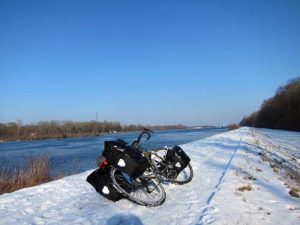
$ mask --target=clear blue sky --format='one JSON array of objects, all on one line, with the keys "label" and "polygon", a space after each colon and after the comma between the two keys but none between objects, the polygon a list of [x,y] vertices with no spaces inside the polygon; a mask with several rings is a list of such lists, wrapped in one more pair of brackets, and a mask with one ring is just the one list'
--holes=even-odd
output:
[{"label": "clear blue sky", "polygon": [[97,111],[100,120],[119,121],[123,123],[162,124],[181,124],[192,125],[211,124],[215,125],[240,121],[242,117],[258,109],[263,100],[272,96],[277,88],[291,78],[300,75],[300,0],[283,0],[231,1],[148,1],[54,0],[48,1],[14,0],[0,0],[0,122],[7,122],[19,119],[26,123],[36,122],[42,120],[63,120],[88,121],[94,119]]}]

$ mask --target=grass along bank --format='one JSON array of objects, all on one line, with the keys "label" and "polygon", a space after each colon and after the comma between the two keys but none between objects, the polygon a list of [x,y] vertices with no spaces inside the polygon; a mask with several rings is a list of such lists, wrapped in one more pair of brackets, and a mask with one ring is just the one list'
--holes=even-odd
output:
[{"label": "grass along bank", "polygon": [[49,182],[63,177],[63,173],[61,171],[58,176],[54,177],[50,177],[50,164],[49,160],[48,155],[43,155],[29,159],[27,163],[27,167],[23,168],[24,167],[16,168],[8,168],[0,170],[0,195],[5,193],[9,193],[24,188],[35,186],[40,184]]}]

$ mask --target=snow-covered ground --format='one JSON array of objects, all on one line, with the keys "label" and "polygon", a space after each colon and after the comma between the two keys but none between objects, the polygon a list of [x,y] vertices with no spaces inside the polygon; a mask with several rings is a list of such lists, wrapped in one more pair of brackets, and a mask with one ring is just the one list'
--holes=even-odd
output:
[{"label": "snow-covered ground", "polygon": [[[202,140],[182,145],[183,149],[191,156],[194,173],[193,181],[185,185],[178,185],[170,184],[165,186],[167,198],[164,204],[158,207],[150,208],[137,205],[125,199],[115,203],[108,201],[97,193],[92,186],[84,180],[91,171],[86,172],[34,187],[21,190],[0,196],[0,224],[107,224],[111,225],[120,224],[132,224],[136,225],[149,224],[280,224],[300,224],[300,199],[291,196],[289,192],[292,187],[299,187],[295,177],[299,171],[299,161],[294,154],[297,150],[297,144],[293,145],[290,152],[291,145],[278,139],[270,139],[271,135],[249,128],[243,128],[229,132],[222,133]],[[285,135],[290,137],[293,133]]]},{"label": "snow-covered ground", "polygon": [[282,131],[267,129],[259,128],[260,133],[268,137],[274,142],[280,143],[279,145],[284,148],[292,155],[299,159],[300,157],[300,132]]}]

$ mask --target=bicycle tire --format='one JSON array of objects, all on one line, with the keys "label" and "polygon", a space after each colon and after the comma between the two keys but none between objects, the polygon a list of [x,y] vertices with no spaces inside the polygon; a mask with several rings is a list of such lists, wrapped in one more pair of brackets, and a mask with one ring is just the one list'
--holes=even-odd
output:
[{"label": "bicycle tire", "polygon": [[[166,198],[166,194],[164,188],[156,178],[144,175],[134,180],[124,172],[119,173],[117,169],[112,167],[110,173],[111,178],[113,185],[118,192],[122,194],[126,197],[131,201],[144,206],[154,207],[163,204]],[[148,179],[146,184],[143,182],[138,182],[142,179]],[[124,184],[124,177],[127,181],[127,184]],[[150,194],[149,192],[150,188],[152,188]],[[117,176],[124,176],[120,177]],[[127,186],[130,185],[130,187]]]},{"label": "bicycle tire", "polygon": [[[167,179],[172,183],[181,184],[185,184],[191,181],[193,177],[193,169],[190,163],[189,163],[186,168],[182,170],[179,174],[177,174],[176,178],[172,179]],[[154,152],[154,153],[160,157],[160,158],[165,159],[166,153],[167,153],[167,149],[165,148],[158,148],[152,151]],[[160,154],[158,153],[161,152]],[[154,165],[154,162],[153,163]],[[184,178],[181,178],[182,177]]]}]

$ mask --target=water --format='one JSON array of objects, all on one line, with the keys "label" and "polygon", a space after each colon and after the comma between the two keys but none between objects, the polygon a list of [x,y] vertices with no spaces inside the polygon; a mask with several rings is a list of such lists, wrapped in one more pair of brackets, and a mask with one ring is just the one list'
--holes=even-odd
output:
[{"label": "water", "polygon": [[[49,155],[51,174],[54,176],[63,171],[64,175],[68,175],[85,171],[96,167],[95,163],[97,158],[103,151],[103,145],[105,140],[112,140],[121,138],[130,143],[137,138],[139,132],[132,132],[128,133],[120,133],[112,134],[96,137],[88,137],[59,139],[54,139],[31,141],[21,141],[0,143],[0,168],[14,168],[20,166],[25,166],[27,162],[30,158],[45,154]],[[151,139],[147,142],[143,142],[143,146],[148,149],[161,146],[171,146],[178,145],[198,140],[228,130],[224,128],[214,128],[210,129],[190,129],[178,130],[158,131],[152,134]]]}]

